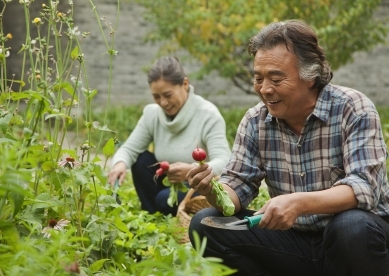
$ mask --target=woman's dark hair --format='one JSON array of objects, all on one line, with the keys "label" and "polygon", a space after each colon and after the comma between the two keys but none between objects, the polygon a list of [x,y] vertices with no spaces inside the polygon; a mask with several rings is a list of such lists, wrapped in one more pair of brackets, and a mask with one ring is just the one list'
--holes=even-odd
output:
[{"label": "woman's dark hair", "polygon": [[182,85],[185,77],[187,77],[185,72],[182,66],[177,58],[172,56],[165,56],[160,58],[154,63],[149,71],[148,76],[148,83],[150,84],[161,79],[162,79],[174,85]]},{"label": "woman's dark hair", "polygon": [[307,81],[315,79],[315,82],[312,89],[318,88],[320,90],[329,83],[333,75],[329,64],[326,60],[324,50],[318,43],[318,39],[313,29],[306,23],[300,20],[288,20],[286,21],[271,23],[265,27],[250,39],[248,49],[250,55],[255,56],[258,50],[268,50],[273,48],[280,44],[285,44],[288,50],[296,54],[299,61],[298,65],[300,78]]}]

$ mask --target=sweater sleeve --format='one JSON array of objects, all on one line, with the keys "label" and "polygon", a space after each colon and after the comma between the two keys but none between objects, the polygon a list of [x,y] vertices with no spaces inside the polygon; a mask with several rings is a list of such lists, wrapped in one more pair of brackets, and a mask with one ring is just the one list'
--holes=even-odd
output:
[{"label": "sweater sleeve", "polygon": [[137,123],[136,127],[124,143],[116,152],[112,160],[112,167],[114,167],[116,163],[120,162],[124,162],[129,170],[136,161],[140,153],[144,152],[152,141],[153,134],[152,133],[152,127],[153,123],[152,121],[156,118],[153,116],[148,116],[157,113],[152,111],[152,105],[147,105],[144,109],[141,117]]}]

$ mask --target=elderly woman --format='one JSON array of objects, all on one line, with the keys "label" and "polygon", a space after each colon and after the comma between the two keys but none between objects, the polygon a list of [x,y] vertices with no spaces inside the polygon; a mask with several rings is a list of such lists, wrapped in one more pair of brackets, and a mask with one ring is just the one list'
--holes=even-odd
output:
[{"label": "elderly woman", "polygon": [[[120,183],[124,180],[127,170],[131,169],[133,181],[143,209],[151,213],[160,212],[164,214],[170,214],[175,215],[177,211],[177,204],[171,206],[167,203],[170,192],[170,187],[166,187],[162,182],[162,177],[154,178],[158,166],[151,166],[159,162],[167,161],[170,165],[165,175],[173,186],[182,183],[186,183],[186,173],[196,166],[191,153],[197,146],[206,150],[208,154],[206,162],[212,166],[214,175],[219,175],[223,167],[227,164],[230,154],[230,150],[226,136],[226,124],[217,107],[213,104],[194,93],[194,89],[177,58],[169,56],[161,58],[154,63],[148,74],[148,81],[155,103],[144,106],[143,114],[134,130],[126,141],[118,150],[112,159],[112,168],[109,174],[109,181],[112,185],[118,178]],[[185,196],[185,192],[178,192],[178,204]],[[153,152],[147,151],[149,144],[153,143]]]}]

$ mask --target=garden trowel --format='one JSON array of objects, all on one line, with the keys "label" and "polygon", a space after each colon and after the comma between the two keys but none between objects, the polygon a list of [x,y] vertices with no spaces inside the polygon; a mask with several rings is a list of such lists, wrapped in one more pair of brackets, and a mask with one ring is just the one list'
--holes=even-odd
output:
[{"label": "garden trowel", "polygon": [[115,182],[113,193],[112,195],[113,197],[120,206],[121,202],[121,201],[118,194],[117,193],[119,189],[119,180],[118,178]]},{"label": "garden trowel", "polygon": [[239,220],[238,218],[234,216],[230,217],[218,217],[212,216],[203,218],[201,221],[202,224],[212,227],[230,230],[247,230],[253,227],[253,226],[258,225],[261,220],[263,215],[261,213],[260,215],[250,216],[245,216],[243,220]]}]

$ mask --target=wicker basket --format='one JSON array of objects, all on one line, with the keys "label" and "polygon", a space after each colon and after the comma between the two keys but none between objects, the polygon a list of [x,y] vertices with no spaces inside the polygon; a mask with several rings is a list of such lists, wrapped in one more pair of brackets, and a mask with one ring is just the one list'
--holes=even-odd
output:
[{"label": "wicker basket", "polygon": [[[191,215],[195,214],[200,210],[204,208],[211,207],[211,206],[208,202],[205,197],[200,195],[192,198],[192,196],[195,191],[196,190],[190,189],[181,203],[179,204],[176,217],[178,221],[179,226],[184,227],[182,228],[188,229],[191,219]],[[187,230],[182,237],[179,237],[179,242],[182,244],[189,242],[189,238]]]}]

